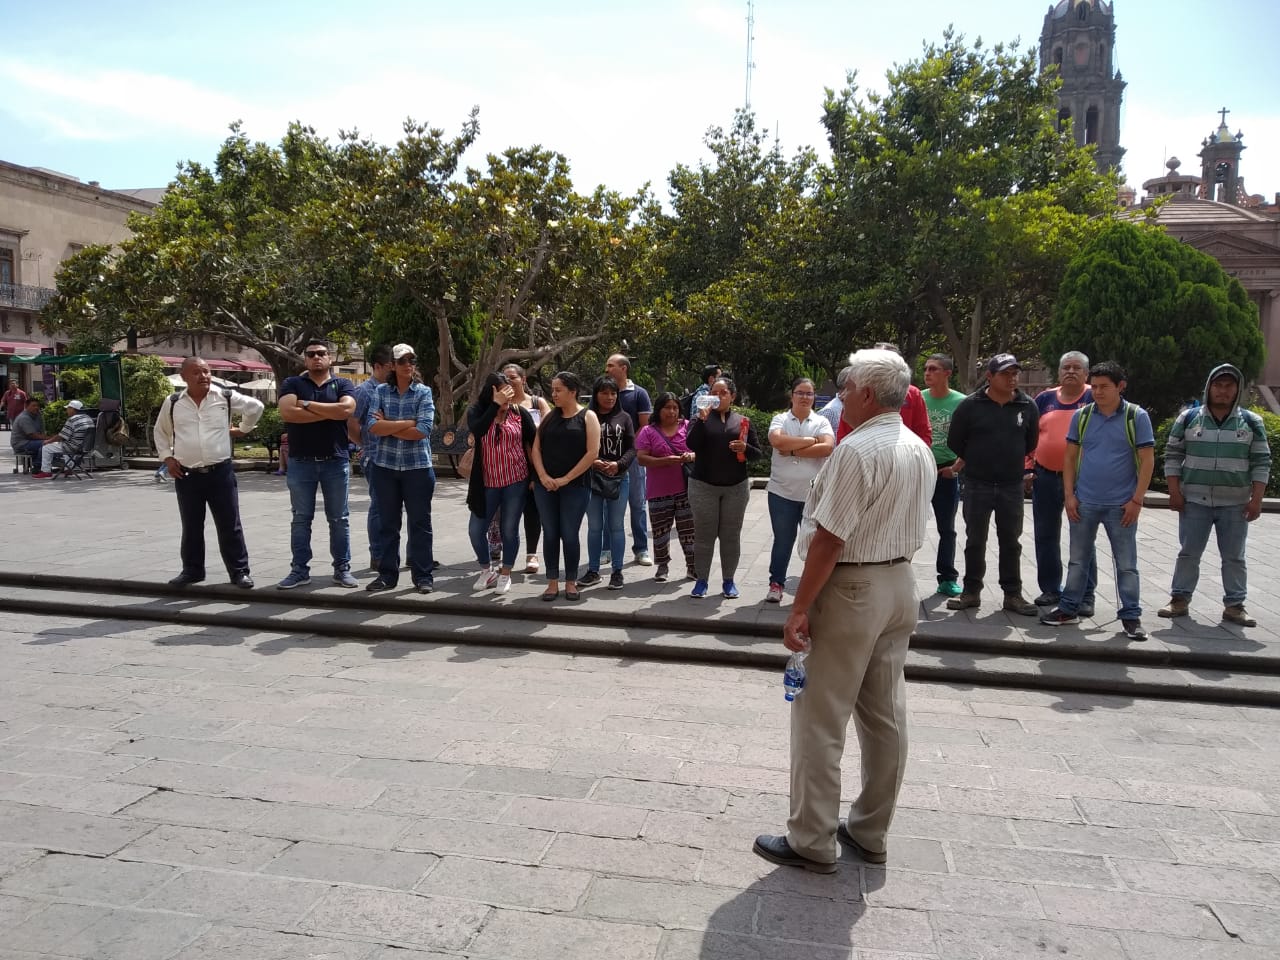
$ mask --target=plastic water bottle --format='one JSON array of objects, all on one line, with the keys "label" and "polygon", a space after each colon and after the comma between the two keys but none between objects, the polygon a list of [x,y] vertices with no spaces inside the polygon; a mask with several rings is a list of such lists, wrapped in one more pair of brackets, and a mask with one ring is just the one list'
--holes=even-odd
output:
[{"label": "plastic water bottle", "polygon": [[783,679],[785,700],[792,703],[803,691],[806,680],[806,671],[804,665],[804,661],[807,656],[808,650],[792,653],[786,665]]},{"label": "plastic water bottle", "polygon": [[697,397],[696,404],[696,411],[711,410],[718,408],[720,404],[720,396],[712,394],[704,394]]}]

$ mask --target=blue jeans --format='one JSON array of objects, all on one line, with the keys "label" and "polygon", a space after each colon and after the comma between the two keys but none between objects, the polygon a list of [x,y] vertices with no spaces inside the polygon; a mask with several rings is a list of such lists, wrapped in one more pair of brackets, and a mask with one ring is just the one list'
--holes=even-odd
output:
[{"label": "blue jeans", "polygon": [[361,471],[366,482],[369,499],[369,504],[367,512],[367,532],[371,563],[372,567],[376,570],[379,566],[379,561],[383,549],[380,511],[376,485],[374,481],[374,474],[378,468],[372,460],[366,460],[361,462]]},{"label": "blue jeans", "polygon": [[[649,542],[647,527],[646,469],[635,459],[629,466],[624,488],[627,492],[620,494],[620,499],[629,505],[632,537],[632,549],[635,554],[648,550]],[[620,546],[615,540],[613,548],[615,553],[625,550],[625,545]]]},{"label": "blue jeans", "polygon": [[1171,591],[1172,596],[1190,600],[1198,582],[1201,556],[1207,544],[1210,531],[1214,529],[1221,562],[1224,606],[1244,605],[1247,592],[1246,545],[1249,524],[1244,516],[1244,504],[1214,507],[1187,501],[1179,517],[1179,533],[1180,549],[1175,562]]},{"label": "blue jeans", "polygon": [[350,464],[346,457],[320,461],[291,458],[287,474],[292,510],[291,537],[291,571],[309,575],[309,565],[313,555],[311,545],[312,523],[315,512],[317,488],[323,497],[324,508],[329,527],[329,544],[335,573],[350,568],[350,549],[348,499]]},{"label": "blue jeans", "polygon": [[490,561],[490,553],[487,538],[487,529],[494,516],[498,513],[502,544],[502,567],[509,569],[514,564],[520,543],[520,522],[528,486],[528,480],[521,480],[506,486],[485,488],[485,517],[470,513],[468,525],[468,534],[478,562],[487,567]]},{"label": "blue jeans", "polygon": [[1140,619],[1142,612],[1140,604],[1140,581],[1137,564],[1136,523],[1126,527],[1121,524],[1123,505],[1109,506],[1081,502],[1079,506],[1080,521],[1069,523],[1070,542],[1067,580],[1058,606],[1065,612],[1076,613],[1086,595],[1089,568],[1094,555],[1097,530],[1100,525],[1106,529],[1115,564],[1115,576],[1119,605],[1118,617],[1123,620]]},{"label": "blue jeans", "polygon": [[793,501],[769,491],[767,499],[773,537],[773,543],[770,556],[769,579],[771,584],[785,585],[788,567],[797,536],[805,505],[805,501]]},{"label": "blue jeans", "polygon": [[433,535],[431,517],[431,507],[436,477],[431,467],[409,470],[395,470],[379,467],[374,471],[373,482],[377,486],[381,520],[381,536],[382,552],[379,557],[378,576],[391,586],[397,585],[400,565],[399,550],[402,510],[408,521],[407,553],[414,586],[433,583]]},{"label": "blue jeans", "polygon": [[534,485],[534,495],[537,502],[543,530],[543,548],[547,577],[554,580],[560,578],[560,561],[562,545],[564,554],[564,572],[566,581],[577,581],[580,558],[580,528],[590,497],[589,489],[584,485],[570,485],[553,492],[547,490],[540,482]]},{"label": "blue jeans", "polygon": [[[611,551],[611,562],[613,571],[621,571],[623,567],[625,547],[624,518],[628,504],[631,477],[629,473],[623,476],[618,498],[611,500],[591,494],[587,510],[588,526],[587,544],[588,548],[588,570],[599,572],[601,554],[606,544]],[[636,550],[642,548],[633,543]]]},{"label": "blue jeans", "polygon": [[939,543],[936,561],[936,571],[938,583],[958,581],[959,574],[955,566],[955,554],[957,538],[955,519],[960,496],[960,480],[955,477],[948,478],[938,475],[931,502],[939,538]]},{"label": "blue jeans", "polygon": [[[1038,586],[1042,594],[1061,597],[1063,572],[1061,557],[1061,528],[1064,511],[1064,491],[1062,475],[1036,465],[1032,490],[1032,505]],[[1083,603],[1093,605],[1097,581],[1096,552],[1091,559]]]}]

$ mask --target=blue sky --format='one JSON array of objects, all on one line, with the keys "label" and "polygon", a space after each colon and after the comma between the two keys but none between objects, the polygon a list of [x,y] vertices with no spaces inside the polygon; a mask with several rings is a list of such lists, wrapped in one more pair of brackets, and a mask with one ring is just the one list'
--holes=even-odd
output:
[{"label": "blue sky", "polygon": [[[480,107],[481,139],[469,163],[510,145],[540,143],[568,156],[579,190],[601,183],[628,192],[648,181],[664,200],[669,169],[703,158],[702,136],[709,125],[727,125],[744,99],[747,0],[545,1],[541,3],[376,0],[360,3],[224,0],[220,4],[61,0],[49,5],[0,0],[5,46],[0,75],[6,94],[0,101],[0,160],[46,167],[116,188],[164,185],[181,159],[211,160],[232,119],[242,118],[251,137],[277,142],[289,120],[298,119],[328,134],[351,128],[391,141],[407,115],[454,132],[473,104]],[[1161,173],[1166,156],[1178,155],[1186,172],[1198,173],[1198,144],[1217,126],[1219,107],[1230,107],[1229,125],[1245,133],[1244,173],[1249,191],[1271,197],[1280,190],[1280,63],[1274,48],[1280,16],[1277,0],[1220,0],[1212,4],[1165,0],[1115,0],[1118,29],[1115,57],[1128,84],[1121,125],[1126,177],[1133,186]],[[752,103],[761,125],[778,131],[787,153],[801,145],[824,146],[819,120],[824,87],[842,87],[847,69],[857,69],[862,87],[880,87],[887,67],[914,58],[951,23],[968,38],[1036,45],[1049,0],[843,0],[758,0],[756,14]]]}]

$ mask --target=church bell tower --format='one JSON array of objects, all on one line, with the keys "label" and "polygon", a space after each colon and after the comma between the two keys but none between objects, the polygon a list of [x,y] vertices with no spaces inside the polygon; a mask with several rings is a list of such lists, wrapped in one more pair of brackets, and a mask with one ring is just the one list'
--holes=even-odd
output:
[{"label": "church bell tower", "polygon": [[1119,143],[1121,101],[1125,84],[1119,72],[1112,69],[1115,35],[1114,3],[1103,0],[1059,0],[1050,6],[1044,20],[1039,51],[1041,70],[1055,68],[1061,78],[1058,120],[1061,129],[1071,123],[1077,144],[1096,144],[1095,158],[1099,171],[1106,172],[1119,168],[1124,152]]}]

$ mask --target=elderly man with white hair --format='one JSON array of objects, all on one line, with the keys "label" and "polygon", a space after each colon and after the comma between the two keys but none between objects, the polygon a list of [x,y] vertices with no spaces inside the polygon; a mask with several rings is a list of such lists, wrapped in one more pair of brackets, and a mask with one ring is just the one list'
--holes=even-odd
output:
[{"label": "elderly man with white hair", "polygon": [[[821,873],[836,871],[837,840],[869,863],[886,862],[886,840],[908,757],[904,665],[918,607],[910,559],[923,542],[937,470],[930,448],[905,424],[899,412],[910,384],[910,369],[897,353],[877,349],[855,352],[841,390],[842,418],[851,429],[816,479],[805,509],[800,539],[804,568],[782,641],[792,652],[809,648],[808,683],[791,708],[791,803],[786,835],[757,837],[752,850],[769,861]],[[843,823],[839,818],[841,764],[848,722],[852,716],[859,740],[863,786]]]}]

